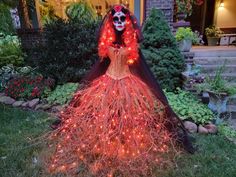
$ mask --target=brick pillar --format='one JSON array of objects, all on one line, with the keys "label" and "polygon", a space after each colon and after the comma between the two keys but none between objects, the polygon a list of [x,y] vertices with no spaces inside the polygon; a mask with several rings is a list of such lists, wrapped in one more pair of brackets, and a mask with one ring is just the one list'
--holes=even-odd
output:
[{"label": "brick pillar", "polygon": [[155,8],[159,9],[163,11],[165,15],[165,17],[168,23],[172,30],[173,28],[173,21],[174,5],[174,0],[146,0],[145,3],[146,8],[145,11],[146,18],[147,18],[149,14],[151,9],[154,8]]}]

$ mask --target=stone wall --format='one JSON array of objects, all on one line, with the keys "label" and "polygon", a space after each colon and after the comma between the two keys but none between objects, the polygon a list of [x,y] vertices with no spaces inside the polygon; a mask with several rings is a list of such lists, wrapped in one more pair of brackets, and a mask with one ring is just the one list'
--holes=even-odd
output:
[{"label": "stone wall", "polygon": [[169,26],[170,26],[172,30],[173,28],[173,22],[174,4],[174,0],[146,0],[145,2],[146,10],[145,15],[147,18],[149,14],[151,9],[154,8],[160,9],[164,12],[166,19],[169,24]]}]

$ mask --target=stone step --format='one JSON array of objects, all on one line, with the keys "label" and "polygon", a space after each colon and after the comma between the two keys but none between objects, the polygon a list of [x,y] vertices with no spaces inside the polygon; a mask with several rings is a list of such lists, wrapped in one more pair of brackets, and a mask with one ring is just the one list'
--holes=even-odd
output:
[{"label": "stone step", "polygon": [[191,50],[191,52],[194,52],[194,56],[197,57],[236,57],[236,46],[234,50],[234,48],[229,49],[231,50],[223,49],[210,49],[206,50],[198,49]]},{"label": "stone step", "polygon": [[[236,107],[236,95],[232,95],[234,96],[230,96],[230,97],[227,104],[230,105],[235,105]],[[235,111],[236,111],[236,110],[235,109]]]},{"label": "stone step", "polygon": [[[221,65],[201,65],[201,72],[204,73],[215,73],[220,66]],[[236,63],[235,65],[233,64],[231,65],[225,65],[224,73],[236,73]]]},{"label": "stone step", "polygon": [[232,119],[236,119],[236,105],[227,105],[227,112],[230,112],[231,113],[231,117]]},{"label": "stone step", "polygon": [[[230,82],[235,83],[236,83],[236,73],[222,73],[221,75],[223,79],[224,79]],[[206,73],[201,73],[200,76],[207,77],[207,76],[211,78],[215,77],[215,73],[208,73],[210,74]]]},{"label": "stone step", "polygon": [[227,57],[196,57],[196,55],[193,59],[194,63],[202,65],[222,65],[226,60],[226,63],[224,64],[229,65],[236,65],[236,57],[231,57],[233,56]]}]

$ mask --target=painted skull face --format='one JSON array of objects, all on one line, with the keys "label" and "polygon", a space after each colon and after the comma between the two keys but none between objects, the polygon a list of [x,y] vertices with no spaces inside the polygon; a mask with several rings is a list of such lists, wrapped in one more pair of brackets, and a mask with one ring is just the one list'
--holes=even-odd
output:
[{"label": "painted skull face", "polygon": [[126,21],[126,15],[121,11],[117,12],[113,15],[113,24],[116,30],[119,31],[123,31],[125,27]]}]

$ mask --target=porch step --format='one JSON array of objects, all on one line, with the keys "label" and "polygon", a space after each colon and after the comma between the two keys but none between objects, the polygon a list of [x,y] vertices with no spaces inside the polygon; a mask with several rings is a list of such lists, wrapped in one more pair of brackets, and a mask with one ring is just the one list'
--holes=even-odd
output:
[{"label": "porch step", "polygon": [[219,56],[221,57],[217,56],[218,57],[214,56],[204,56],[198,57],[200,56],[195,56],[193,60],[194,60],[194,63],[202,65],[222,65],[225,61],[226,63],[226,65],[236,65],[236,56],[231,56],[225,57]]},{"label": "porch step", "polygon": [[236,119],[236,105],[227,105],[227,112],[230,112],[231,113],[231,117],[232,119]]},{"label": "porch step", "polygon": [[[201,71],[204,73],[215,73],[217,69],[218,69],[220,65],[201,65]],[[225,73],[236,73],[236,64],[231,64],[233,65],[225,65]]]},{"label": "porch step", "polygon": [[[228,81],[229,82],[236,83],[236,72],[234,73],[223,73],[221,74],[222,78]],[[207,76],[213,79],[215,77],[215,73],[204,73],[200,74],[200,76],[207,77]]]},{"label": "porch step", "polygon": [[[232,97],[231,95],[228,101],[228,105],[236,105],[236,95],[233,95]],[[236,108],[235,111],[236,113]]]},{"label": "porch step", "polygon": [[201,48],[197,47],[198,48],[194,48],[190,51],[195,53],[195,57],[236,57],[236,47],[205,47]]}]

